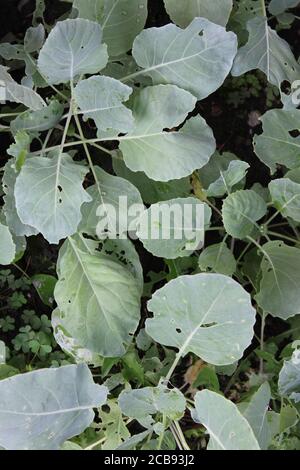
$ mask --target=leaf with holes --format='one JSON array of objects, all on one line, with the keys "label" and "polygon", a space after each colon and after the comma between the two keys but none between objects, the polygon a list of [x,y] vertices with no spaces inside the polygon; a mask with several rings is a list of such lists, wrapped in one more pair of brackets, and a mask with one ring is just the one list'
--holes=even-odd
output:
[{"label": "leaf with holes", "polygon": [[234,256],[231,250],[230,251],[225,242],[223,241],[222,243],[211,245],[203,250],[199,258],[199,266],[202,271],[213,272],[230,276],[232,276],[236,270],[237,264]]},{"label": "leaf with holes", "polygon": [[124,415],[138,420],[146,427],[151,426],[154,422],[152,416],[160,413],[173,420],[178,420],[183,416],[186,406],[186,401],[182,393],[177,388],[169,389],[164,384],[159,384],[158,387],[148,387],[137,390],[126,390],[121,393],[119,397],[119,405]]},{"label": "leaf with holes", "polygon": [[27,159],[16,180],[15,191],[15,198],[18,215],[22,223],[33,227],[43,234],[46,239],[51,243],[58,244],[60,240],[72,235],[76,232],[82,217],[80,210],[81,206],[85,202],[91,201],[91,198],[82,186],[83,181],[85,176],[88,172],[88,168],[75,163],[69,155],[56,152],[50,158],[40,157],[32,157]]},{"label": "leaf with holes", "polygon": [[275,164],[280,164],[290,169],[296,168],[300,166],[300,155],[299,157],[300,141],[299,131],[300,125],[300,110],[291,110],[273,109],[265,113],[261,119],[263,126],[263,133],[254,137],[254,148],[255,152],[262,162],[268,166],[273,174],[278,166]]},{"label": "leaf with holes", "polygon": [[234,61],[232,72],[233,76],[240,76],[251,70],[258,69],[265,73],[267,79],[271,84],[276,85],[280,90],[282,82],[287,81],[291,84],[299,78],[300,70],[300,66],[297,62],[287,42],[278,36],[277,32],[268,26],[268,21],[266,17],[257,17],[247,22],[247,28],[249,32],[249,38],[247,44],[240,48]]},{"label": "leaf with holes", "polygon": [[167,285],[156,292],[148,305],[149,310],[154,313],[154,318],[146,320],[146,331],[158,343],[178,348],[180,357],[192,352],[210,364],[220,365],[231,364],[242,357],[244,351],[250,343],[253,336],[253,327],[255,320],[255,311],[251,305],[250,296],[237,282],[228,277],[217,274],[203,274],[189,276],[183,276],[171,281]]},{"label": "leaf with holes", "polygon": [[91,202],[84,203],[82,207],[82,221],[78,230],[93,236],[97,235],[100,238],[115,237],[116,227],[118,236],[126,234],[126,232],[133,231],[136,225],[135,221],[140,213],[130,212],[135,207],[141,211],[144,206],[139,192],[130,182],[125,179],[111,175],[98,166],[95,166],[95,174],[97,178],[96,184],[90,187],[87,191],[91,198]]},{"label": "leaf with holes", "polygon": [[92,77],[86,80],[81,81],[76,87],[74,91],[74,95],[81,112],[86,120],[90,119],[94,120],[98,130],[106,131],[110,129],[113,129],[119,132],[125,133],[131,130],[133,126],[133,121],[132,112],[122,103],[128,100],[132,92],[131,88],[112,78],[103,76],[99,77]]},{"label": "leaf with holes", "polygon": [[168,181],[185,177],[206,164],[215,150],[215,141],[212,131],[201,116],[191,118],[177,133],[174,128],[180,125],[194,108],[197,100],[189,93],[173,85],[160,85],[146,88],[136,95],[133,105],[133,114],[135,121],[135,128],[124,137],[120,137],[120,148],[123,153],[125,164],[133,171],[144,171],[148,177],[158,181]]},{"label": "leaf with holes", "polygon": [[98,23],[89,21],[84,19],[71,19],[63,21],[59,21],[51,31],[44,45],[39,54],[38,65],[39,70],[49,84],[57,84],[69,82],[79,77],[80,75],[97,73],[106,66],[108,58],[106,45],[102,44],[102,28]]},{"label": "leaf with holes", "polygon": [[109,257],[98,254],[87,244],[79,243],[77,239],[69,238],[62,247],[59,258],[58,267],[59,279],[55,289],[55,297],[61,316],[61,326],[66,329],[79,345],[83,348],[106,357],[119,357],[124,355],[140,320],[140,286],[133,274],[128,269]]},{"label": "leaf with holes", "polygon": [[74,0],[73,7],[78,11],[79,17],[99,22],[103,30],[103,41],[107,44],[109,56],[119,56],[132,48],[133,40],[143,29],[145,25],[148,13],[147,6],[147,0]]},{"label": "leaf with holes", "polygon": [[175,259],[188,256],[198,249],[203,245],[205,232],[205,228],[210,225],[211,213],[209,206],[201,202],[195,198],[179,198],[155,204],[141,214],[137,224],[137,235],[146,249],[156,256],[168,259]]},{"label": "leaf with holes", "polygon": [[183,30],[172,24],[167,25],[160,28],[150,28],[143,31],[134,41],[132,53],[135,60],[142,69],[140,73],[151,77],[154,85],[169,83],[176,85],[190,92],[200,100],[208,96],[221,86],[231,69],[237,48],[237,40],[235,34],[227,31],[224,27],[217,25],[204,18],[195,18],[187,28]]}]

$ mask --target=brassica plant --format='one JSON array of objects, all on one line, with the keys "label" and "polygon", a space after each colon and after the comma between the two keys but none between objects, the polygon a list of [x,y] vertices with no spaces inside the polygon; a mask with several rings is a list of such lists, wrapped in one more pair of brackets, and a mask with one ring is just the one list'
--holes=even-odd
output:
[{"label": "brassica plant", "polygon": [[[297,22],[297,0],[160,0],[65,0],[63,16],[48,19],[45,1],[37,0],[31,23],[22,40],[0,41],[0,118],[3,203],[0,216],[0,264],[10,269],[0,276],[0,447],[8,450],[111,449],[188,449],[243,450],[300,448],[300,356],[298,350],[300,303],[300,66],[292,46],[284,38]],[[230,135],[220,142],[217,121],[228,124],[238,118],[246,123],[250,111],[248,135]],[[25,307],[36,289],[42,307],[40,315]],[[233,143],[238,138],[249,140],[247,154]],[[155,20],[153,3],[158,3],[164,17]],[[258,100],[255,108],[249,108],[249,99]],[[223,110],[215,109],[219,98]],[[9,291],[9,302],[2,304]]]}]

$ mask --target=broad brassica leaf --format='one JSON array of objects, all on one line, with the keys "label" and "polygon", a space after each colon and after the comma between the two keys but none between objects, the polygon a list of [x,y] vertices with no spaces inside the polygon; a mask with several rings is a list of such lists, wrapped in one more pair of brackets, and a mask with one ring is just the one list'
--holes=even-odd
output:
[{"label": "broad brassica leaf", "polygon": [[79,365],[72,365],[58,368],[40,370],[19,375],[0,381],[0,445],[8,450],[58,450],[66,440],[83,432],[92,422],[94,418],[93,408],[101,407],[106,401],[108,390],[103,386],[96,385],[93,381],[92,375],[87,366],[83,364]]},{"label": "broad brassica leaf", "polygon": [[234,256],[231,250],[227,246],[225,241],[218,244],[211,245],[203,250],[199,258],[199,266],[201,270],[205,272],[212,272],[232,276],[236,270],[237,264]]},{"label": "broad brassica leaf", "polygon": [[151,416],[160,413],[173,420],[178,420],[183,416],[186,406],[186,401],[182,393],[177,388],[169,389],[164,384],[159,384],[158,387],[148,387],[137,390],[126,390],[119,395],[119,405],[124,415],[137,419],[140,423],[146,427],[151,426],[154,422]]},{"label": "broad brassica leaf", "polygon": [[270,169],[272,174],[276,172],[277,164],[281,164],[290,169],[296,168],[300,166],[300,159],[299,155],[300,139],[298,135],[294,136],[292,131],[297,130],[300,126],[300,110],[292,110],[272,109],[264,114],[261,119],[263,126],[263,133],[254,137],[254,148],[255,152],[262,162],[266,164]]},{"label": "broad brassica leaf", "polygon": [[179,198],[168,201],[158,203],[153,205],[140,216],[137,225],[137,235],[146,249],[156,256],[168,259],[175,259],[188,256],[201,247],[204,241],[204,237],[205,227],[210,224],[211,213],[211,209],[205,204],[196,199],[197,198]]},{"label": "broad brassica leaf", "polygon": [[266,243],[261,249],[263,256],[261,267],[262,273],[262,277],[258,294],[256,296],[256,300],[258,304],[265,312],[269,313],[273,316],[281,318],[285,320],[300,313],[300,295],[299,291],[300,271],[300,249],[286,245],[282,242],[274,241]]},{"label": "broad brassica leaf", "polygon": [[243,416],[246,418],[252,429],[261,449],[266,451],[271,443],[272,437],[272,432],[271,427],[268,420],[268,414],[269,404],[271,397],[271,392],[269,384],[266,381],[251,398],[249,403],[243,412]]},{"label": "broad brassica leaf", "polygon": [[179,350],[178,355],[183,356],[190,352],[192,352],[207,362],[216,365],[224,365],[231,364],[241,358],[246,347],[250,344],[253,334],[253,327],[255,320],[255,312],[251,304],[249,294],[235,281],[228,277],[217,274],[202,274],[190,276],[181,276],[171,281],[165,286],[156,292],[148,304],[149,310],[154,313],[154,318],[146,320],[146,331],[154,340],[163,345],[175,347]]},{"label": "broad brassica leaf", "polygon": [[20,103],[32,110],[35,111],[41,110],[46,104],[39,94],[33,90],[25,86],[18,84],[11,76],[8,72],[8,68],[0,65],[0,78],[1,86],[5,85],[5,100],[16,103]]},{"label": "broad brassica leaf", "polygon": [[259,450],[260,448],[254,433],[245,417],[239,411],[235,404],[216,393],[208,390],[204,390],[197,393],[195,397],[195,411],[191,414],[195,421],[204,425],[210,437],[208,446],[208,450]]},{"label": "broad brassica leaf", "polygon": [[61,315],[61,325],[76,341],[81,347],[106,357],[119,357],[125,354],[127,346],[131,341],[140,319],[140,284],[131,272],[120,263],[104,255],[98,254],[89,244],[75,238],[69,238],[61,248],[58,265],[58,272],[59,278],[55,290],[55,298]]},{"label": "broad brassica leaf", "polygon": [[101,24],[103,32],[103,41],[108,47],[109,56],[115,56],[117,57],[131,49],[134,39],[143,29],[145,25],[148,13],[147,6],[147,0],[73,0],[73,6],[78,12],[79,17],[94,21],[96,21]]},{"label": "broad brassica leaf", "polygon": [[15,199],[18,215],[23,224],[33,227],[44,235],[44,236],[51,244],[58,244],[60,240],[72,235],[76,232],[82,217],[80,209],[83,203],[91,200],[91,198],[83,188],[82,184],[85,176],[89,172],[88,168],[75,163],[70,156],[59,151],[52,154],[49,158],[41,157],[32,157],[27,159],[16,179],[15,192]]},{"label": "broad brassica leaf", "polygon": [[246,45],[240,48],[234,61],[232,72],[233,76],[240,76],[253,69],[259,69],[264,72],[269,82],[281,89],[281,85],[285,80],[291,84],[299,78],[300,67],[292,53],[288,43],[278,36],[275,30],[268,26],[268,19],[265,17],[257,17],[247,22],[247,28],[249,32],[249,38]]},{"label": "broad brassica leaf", "polygon": [[195,170],[205,165],[215,150],[215,141],[212,131],[201,116],[191,118],[177,133],[174,128],[180,125],[194,108],[197,100],[189,93],[173,85],[159,85],[152,87],[147,87],[137,94],[133,103],[133,115],[135,122],[134,128],[124,137],[120,137],[120,149],[123,153],[125,164],[133,171],[144,171],[148,177],[158,181],[167,181],[182,178],[190,174]]},{"label": "broad brassica leaf", "polygon": [[39,70],[48,83],[53,85],[72,81],[80,77],[80,75],[97,73],[105,67],[108,59],[106,45],[102,44],[102,37],[103,35],[101,26],[97,23],[83,19],[72,19],[59,22],[56,25],[51,31],[44,45],[39,54],[38,65]]},{"label": "broad brassica leaf", "polygon": [[224,226],[228,234],[235,238],[244,239],[255,234],[260,229],[257,223],[267,212],[267,204],[257,193],[252,190],[242,190],[231,194],[224,200],[222,211]]},{"label": "broad brassica leaf", "polygon": [[179,27],[187,27],[195,17],[205,18],[216,24],[223,26],[226,26],[233,6],[233,0],[214,0],[213,2],[210,0],[188,0],[185,2],[179,2],[175,0],[164,0],[165,6],[168,13],[171,18]]},{"label": "broad brassica leaf", "polygon": [[278,211],[282,213],[282,216],[289,217],[295,221],[300,223],[300,184],[296,183],[292,181],[288,178],[283,178],[272,181],[269,185],[269,188],[273,203]]},{"label": "broad brassica leaf", "polygon": [[279,392],[282,397],[287,397],[291,400],[297,405],[300,401],[300,354],[298,349],[296,349],[293,354],[291,360],[285,361],[279,375],[278,388],[279,386]]},{"label": "broad brassica leaf", "polygon": [[74,95],[77,103],[85,119],[93,119],[99,131],[105,131],[113,129],[119,132],[126,133],[132,129],[133,125],[133,119],[131,111],[122,104],[129,99],[132,92],[131,88],[112,78],[102,76],[94,77],[82,81],[75,87]]},{"label": "broad brassica leaf", "polygon": [[7,265],[11,264],[14,260],[16,253],[16,248],[12,235],[9,230],[7,226],[0,223],[0,265]]},{"label": "broad brassica leaf", "polygon": [[132,53],[138,65],[143,69],[140,73],[151,77],[154,85],[169,83],[180,87],[190,92],[200,100],[206,97],[221,86],[231,69],[237,48],[237,40],[235,34],[227,31],[224,27],[217,25],[204,18],[195,18],[187,28],[183,30],[172,24],[167,25],[160,28],[149,28],[140,33],[134,41]]}]

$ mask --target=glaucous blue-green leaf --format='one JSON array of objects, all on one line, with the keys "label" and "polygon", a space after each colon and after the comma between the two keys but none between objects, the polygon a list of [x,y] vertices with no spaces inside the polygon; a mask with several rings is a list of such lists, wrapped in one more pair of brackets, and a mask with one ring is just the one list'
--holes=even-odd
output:
[{"label": "glaucous blue-green leaf", "polygon": [[44,42],[45,38],[45,29],[43,25],[39,23],[39,25],[35,27],[31,27],[27,29],[24,39],[24,51],[30,54],[39,50],[40,50]]},{"label": "glaucous blue-green leaf", "polygon": [[[206,164],[215,150],[215,141],[212,131],[201,116],[191,118],[177,133],[171,130],[180,125],[194,108],[197,100],[189,93],[173,85],[161,85],[145,88],[135,97],[133,105],[133,114],[135,121],[135,127],[125,136],[120,138],[120,148],[123,153],[125,164],[133,171],[143,171],[149,178],[159,181],[167,181],[182,178],[190,174],[196,169]],[[166,129],[171,129],[170,133]]]},{"label": "glaucous blue-green leaf", "polygon": [[54,300],[54,290],[57,280],[54,276],[46,274],[36,274],[31,278],[34,286],[39,296],[44,304],[50,307],[52,307]]},{"label": "glaucous blue-green leaf", "polygon": [[268,7],[269,12],[273,15],[278,15],[286,11],[287,9],[295,7],[299,4],[299,0],[271,0],[271,1]]},{"label": "glaucous blue-green leaf", "polygon": [[8,72],[6,67],[0,65],[0,80],[5,86],[5,100],[11,102],[20,103],[34,111],[41,110],[46,104],[42,98],[33,90],[29,88],[19,84],[14,80]]},{"label": "glaucous blue-green leaf", "polygon": [[186,406],[186,401],[184,396],[177,388],[169,389],[164,385],[161,384],[156,387],[149,387],[133,390],[126,390],[121,393],[119,397],[119,405],[124,415],[139,420],[146,424],[150,425],[154,422],[150,415],[155,415],[159,413],[164,415],[170,419],[174,420],[178,420],[183,416]]},{"label": "glaucous blue-green leaf", "polygon": [[232,188],[245,178],[247,171],[250,167],[247,163],[239,160],[234,160],[229,163],[228,167],[224,172],[220,167],[220,177],[208,187],[206,193],[208,197],[221,197],[225,194],[231,194]]},{"label": "glaucous blue-green leaf", "polygon": [[6,362],[6,347],[4,342],[2,341],[0,341],[0,365],[5,364]]},{"label": "glaucous blue-green leaf", "polygon": [[7,226],[0,223],[0,265],[7,265],[11,264],[14,260],[16,253],[16,247],[9,229]]},{"label": "glaucous blue-green leaf", "polygon": [[7,151],[8,154],[14,157],[15,157],[15,167],[17,171],[19,171],[23,165],[25,161],[30,150],[30,146],[32,139],[26,132],[22,130],[17,132],[14,138],[15,138],[15,143],[10,145],[10,146]]},{"label": "glaucous blue-green leaf", "polygon": [[266,312],[271,314],[272,316],[281,318],[285,320],[295,315],[300,313],[300,294],[299,290],[300,274],[300,249],[286,245],[282,242],[274,241],[263,245],[261,250],[263,257],[261,267],[262,273],[262,277],[259,291],[255,298],[259,306]]},{"label": "glaucous blue-green leaf", "polygon": [[277,179],[273,181],[269,184],[269,188],[271,195],[273,204],[275,205],[276,209],[280,211],[283,216],[291,218],[297,222],[300,222],[300,184],[294,182],[287,178],[283,178],[281,179]]},{"label": "glaucous blue-green leaf", "polygon": [[226,26],[233,6],[233,0],[188,0],[179,2],[175,0],[164,0],[165,5],[167,12],[174,23],[181,27],[187,27],[193,19],[197,17],[206,18],[214,23],[222,26]]},{"label": "glaucous blue-green leaf", "polygon": [[212,272],[232,276],[236,270],[237,264],[234,256],[231,250],[227,247],[226,242],[222,242],[217,244],[211,245],[203,250],[199,258],[199,266],[201,271],[208,272]]},{"label": "glaucous blue-green leaf", "polygon": [[131,341],[140,319],[140,286],[130,270],[114,260],[90,250],[75,238],[69,238],[62,247],[59,258],[58,267],[59,279],[55,289],[55,297],[61,316],[61,326],[66,329],[81,347],[106,357],[119,357],[125,354],[126,348]]},{"label": "glaucous blue-green leaf", "polygon": [[120,445],[116,448],[116,450],[121,451],[128,450],[132,450],[136,449],[136,446],[152,433],[152,432],[151,428],[141,433],[131,436]]},{"label": "glaucous blue-green leaf", "polygon": [[271,397],[271,392],[269,384],[266,382],[261,385],[257,392],[252,396],[250,401],[247,405],[242,414],[247,420],[250,425],[257,440],[261,449],[266,451],[271,443],[272,435],[271,429],[268,420],[268,414],[269,404]]},{"label": "glaucous blue-green leaf", "polygon": [[108,47],[109,56],[119,56],[132,48],[133,41],[138,34],[142,31],[145,25],[148,13],[147,6],[147,0],[74,0],[73,5],[78,11],[80,17],[99,22],[103,30],[103,41]]},{"label": "glaucous blue-green leaf", "polygon": [[15,134],[19,131],[25,131],[31,133],[42,132],[51,129],[57,125],[61,118],[63,114],[64,109],[63,105],[56,100],[53,100],[48,106],[40,110],[34,112],[32,111],[28,111],[19,115],[16,119],[12,121],[10,125],[12,133]]},{"label": "glaucous blue-green leaf", "polygon": [[14,193],[17,175],[19,175],[14,162],[11,158],[6,164],[3,176],[2,185],[4,193],[4,202],[3,211],[5,215],[7,224],[10,229],[15,235],[20,236],[28,236],[35,235],[39,232],[31,226],[23,224],[17,212]]},{"label": "glaucous blue-green leaf", "polygon": [[110,77],[99,76],[95,76],[80,82],[76,87],[74,91],[74,95],[81,112],[86,120],[93,119],[99,131],[105,131],[113,129],[119,132],[125,133],[131,130],[133,126],[133,121],[132,112],[122,103],[128,101],[133,89]]},{"label": "glaucous blue-green leaf", "polygon": [[[199,170],[199,177],[202,185],[205,190],[214,185],[217,184],[217,181],[222,179],[222,174],[227,173],[231,164],[233,167],[232,163],[239,160],[237,156],[230,152],[225,152],[221,154],[217,151],[212,155],[209,161],[204,167]],[[233,189],[242,189],[243,187],[238,186]],[[244,183],[241,181],[241,185]]]},{"label": "glaucous blue-green leaf", "polygon": [[105,442],[101,445],[101,450],[115,450],[119,446],[125,441],[130,438],[130,433],[124,421],[121,410],[117,403],[110,399],[106,405],[106,411],[99,411],[100,425],[99,423],[100,432],[102,431],[105,437]]},{"label": "glaucous blue-green leaf", "polygon": [[205,98],[221,86],[231,69],[237,49],[237,40],[235,34],[227,31],[224,27],[217,25],[204,18],[195,18],[189,26],[183,30],[172,24],[167,25],[160,28],[149,28],[141,32],[134,41],[132,54],[138,65],[143,69],[140,73],[151,77],[154,85],[168,83],[176,85],[190,92],[200,100]]},{"label": "glaucous blue-green leaf", "polygon": [[154,318],[146,320],[146,332],[156,341],[161,344],[179,349],[178,355],[182,356],[192,352],[210,364],[221,365],[231,364],[242,357],[244,351],[250,343],[253,336],[253,327],[255,320],[255,311],[251,305],[250,295],[237,282],[226,276],[217,274],[208,274],[202,273],[191,276],[181,276],[171,281],[165,286],[156,292],[148,304],[149,310],[154,313]]},{"label": "glaucous blue-green leaf", "polygon": [[207,449],[210,450],[259,450],[260,448],[256,438],[248,422],[239,411],[236,405],[222,396],[214,392],[208,390],[204,390],[197,393],[195,397],[195,411],[191,414],[195,421],[204,425],[210,437],[209,443]]},{"label": "glaucous blue-green leaf", "polygon": [[244,239],[248,236],[252,236],[259,228],[257,223],[267,212],[267,204],[257,193],[251,190],[241,190],[229,195],[224,201],[222,211],[224,226],[228,234],[235,238]]},{"label": "glaucous blue-green leaf", "polygon": [[262,162],[266,164],[274,174],[276,170],[276,164],[280,164],[290,169],[296,168],[300,166],[300,158],[299,154],[300,144],[300,136],[294,136],[292,131],[300,129],[300,110],[292,110],[275,109],[267,111],[261,118],[263,126],[263,133],[254,137],[254,148],[255,152]]},{"label": "glaucous blue-green leaf", "polygon": [[293,354],[291,359],[285,362],[280,372],[279,377],[278,386],[280,395],[288,398],[296,403],[300,403],[300,353],[298,349],[296,349]]},{"label": "glaucous blue-green leaf", "polygon": [[83,347],[81,345],[69,332],[66,325],[63,324],[63,316],[59,310],[60,309],[55,309],[52,313],[51,321],[53,330],[53,335],[56,342],[65,354],[71,357],[75,363],[85,363],[91,365],[95,367],[102,366],[103,362],[103,358],[99,354],[91,352],[90,350]]},{"label": "glaucous blue-green leaf", "polygon": [[264,17],[263,5],[261,1],[255,0],[240,0],[234,2],[234,6],[233,11],[231,15],[230,21],[230,25],[234,27],[234,31],[236,31],[241,42],[247,42],[248,36],[245,31],[248,21],[259,16]]},{"label": "glaucous blue-green leaf", "polygon": [[108,58],[106,45],[102,44],[102,28],[98,23],[83,19],[71,19],[63,21],[59,21],[51,31],[40,53],[38,61],[38,68],[49,84],[56,84],[65,83],[73,80],[83,74],[95,74],[104,68],[106,65]]},{"label": "glaucous blue-green leaf", "polygon": [[[191,190],[190,178],[186,177],[179,180],[173,180],[166,182],[154,181],[147,177],[145,173],[141,172],[132,172],[125,164],[122,158],[113,158],[113,169],[118,176],[124,178],[132,183],[139,191],[145,204],[154,204],[161,201],[166,201],[178,197],[189,197]],[[113,155],[119,156],[119,152],[117,152]]]},{"label": "glaucous blue-green leaf", "polygon": [[[87,191],[91,198],[91,202],[84,203],[82,207],[82,221],[79,228],[82,232],[95,236],[97,234],[100,238],[101,232],[104,238],[111,236],[116,236],[116,227],[117,229],[117,234],[120,235],[132,230],[135,226],[134,222],[139,214],[133,213],[131,214],[129,209],[135,205],[139,205],[141,209],[144,207],[139,191],[130,182],[125,179],[110,175],[98,166],[94,166],[95,174],[97,178],[96,184],[90,187]],[[101,226],[96,227],[101,220]]]},{"label": "glaucous blue-green leaf", "polygon": [[239,49],[233,64],[232,73],[233,76],[240,76],[251,70],[258,69],[265,73],[268,81],[279,88],[284,81],[288,81],[291,84],[299,77],[300,67],[295,58],[288,43],[278,36],[277,32],[268,26],[268,21],[266,17],[257,17],[247,22],[247,28],[249,32],[249,38],[247,44]]},{"label": "glaucous blue-green leaf", "polygon": [[60,240],[72,235],[76,232],[82,217],[80,209],[83,203],[91,201],[91,197],[83,188],[82,184],[85,176],[88,172],[88,168],[75,163],[69,155],[58,152],[54,152],[50,158],[42,157],[32,157],[26,160],[16,181],[15,190],[15,198],[17,211],[22,223],[33,227],[43,234],[43,235],[50,243],[58,244]]},{"label": "glaucous blue-green leaf", "polygon": [[9,450],[58,450],[63,443],[70,438],[82,433],[92,422],[94,418],[93,408],[101,407],[106,401],[108,391],[106,387],[94,384],[91,372],[85,364],[73,365],[57,368],[39,370],[19,375],[0,381],[0,445]]},{"label": "glaucous blue-green leaf", "polygon": [[168,259],[174,259],[191,255],[196,250],[203,245],[205,231],[205,227],[210,224],[211,210],[208,206],[194,197],[180,198],[158,203],[143,212],[138,221],[137,234],[146,249],[156,256]]}]

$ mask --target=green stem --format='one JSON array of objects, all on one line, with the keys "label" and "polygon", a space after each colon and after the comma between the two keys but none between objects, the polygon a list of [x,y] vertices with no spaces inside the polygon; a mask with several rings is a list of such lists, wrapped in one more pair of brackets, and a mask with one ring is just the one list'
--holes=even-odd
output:
[{"label": "green stem", "polygon": [[265,0],[261,0],[261,5],[263,16],[267,17],[266,7],[265,2]]},{"label": "green stem", "polygon": [[26,278],[30,280],[30,276],[20,267],[16,264],[14,262],[12,265],[23,274]]},{"label": "green stem", "polygon": [[[261,321],[260,340],[260,351],[264,351],[264,334],[266,319],[267,315],[264,311],[262,312]],[[259,372],[260,370],[260,375],[263,375],[264,371],[264,359],[262,358],[260,358],[260,367]]]},{"label": "green stem", "polygon": [[296,244],[300,244],[300,241],[293,238],[276,232],[270,231],[268,231],[268,234],[276,237],[281,238],[284,240],[286,240],[292,242]]},{"label": "green stem", "polygon": [[190,450],[190,448],[187,443],[185,439],[185,437],[180,426],[179,422],[177,420],[174,424],[181,442],[182,446],[184,450]]},{"label": "green stem", "polygon": [[163,418],[162,422],[163,428],[164,428],[159,437],[157,448],[157,450],[161,450],[162,445],[165,433],[166,427],[166,416],[167,415],[163,414]]}]

